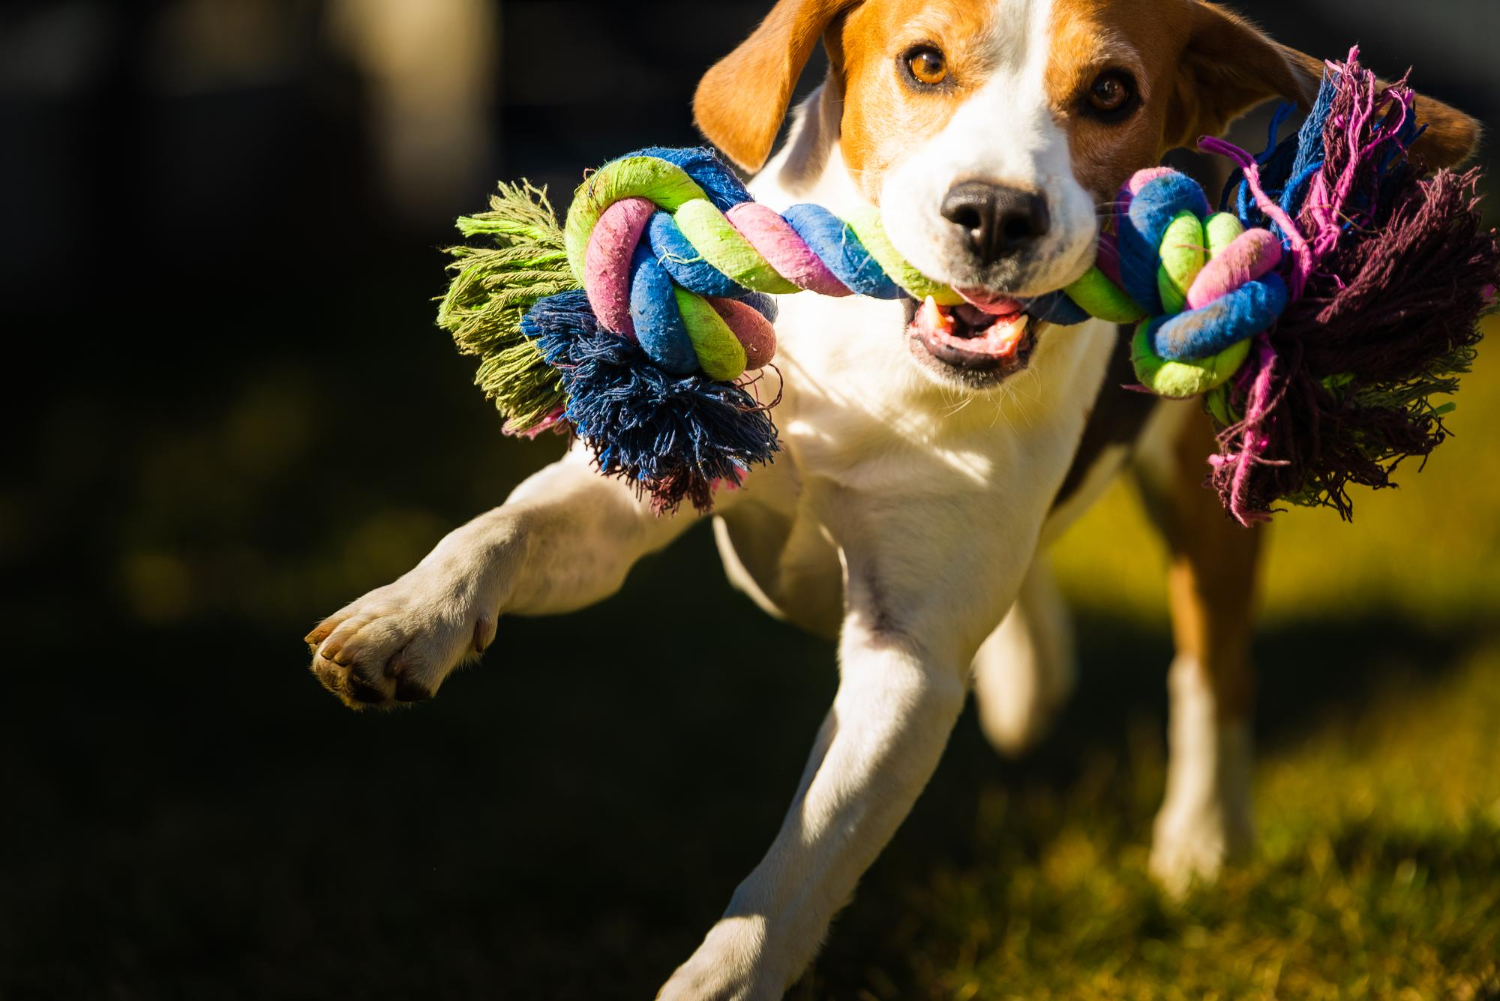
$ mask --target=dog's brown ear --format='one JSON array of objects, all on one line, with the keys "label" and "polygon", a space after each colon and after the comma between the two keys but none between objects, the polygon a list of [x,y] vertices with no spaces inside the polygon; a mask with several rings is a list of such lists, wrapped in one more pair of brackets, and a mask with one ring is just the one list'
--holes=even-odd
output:
[{"label": "dog's brown ear", "polygon": [[1412,146],[1411,153],[1429,168],[1457,167],[1471,159],[1477,152],[1481,136],[1481,126],[1477,120],[1446,104],[1419,94],[1415,106],[1417,121],[1426,128]]},{"label": "dog's brown ear", "polygon": [[745,42],[708,70],[698,86],[694,101],[695,120],[700,130],[735,163],[749,171],[760,169],[769,155],[799,77],[819,41],[836,17],[856,4],[859,0],[779,0],[771,12]]},{"label": "dog's brown ear", "polygon": [[1277,44],[1244,19],[1205,0],[1188,0],[1188,34],[1177,67],[1163,134],[1166,146],[1193,146],[1201,135],[1221,135],[1236,118],[1267,100],[1279,97],[1308,107],[1315,98],[1322,73],[1322,62]]},{"label": "dog's brown ear", "polygon": [[[1192,146],[1201,135],[1220,135],[1234,119],[1259,104],[1274,97],[1294,101],[1306,109],[1315,98],[1325,68],[1323,60],[1276,43],[1238,16],[1205,0],[1191,0],[1190,33],[1181,58],[1164,134],[1168,146]],[[1411,150],[1428,168],[1454,167],[1474,155],[1481,131],[1478,121],[1441,102],[1419,95],[1416,116],[1427,128]]]}]

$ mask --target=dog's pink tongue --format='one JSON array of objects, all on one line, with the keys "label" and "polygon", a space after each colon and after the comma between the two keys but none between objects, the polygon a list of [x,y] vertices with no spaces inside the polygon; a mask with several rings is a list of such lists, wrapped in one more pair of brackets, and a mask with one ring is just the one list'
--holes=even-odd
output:
[{"label": "dog's pink tongue", "polygon": [[968,289],[958,288],[954,290],[971,305],[987,314],[999,316],[1015,315],[1024,311],[1024,304],[1018,300],[982,289]]}]

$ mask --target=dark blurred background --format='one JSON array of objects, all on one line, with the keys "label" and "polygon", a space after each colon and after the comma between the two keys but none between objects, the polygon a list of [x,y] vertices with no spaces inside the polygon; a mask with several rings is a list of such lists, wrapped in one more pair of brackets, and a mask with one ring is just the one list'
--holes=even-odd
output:
[{"label": "dark blurred background", "polygon": [[[567,621],[506,621],[485,664],[451,680],[435,704],[388,715],[352,715],[316,686],[299,638],[320,616],[405,570],[448,529],[491,505],[562,446],[508,442],[462,359],[432,321],[453,216],[481,207],[494,179],[527,176],[565,197],[582,170],[638,145],[695,143],[688,103],[699,74],[747,33],[769,2],[490,2],[486,0],[48,0],[0,7],[0,325],[7,349],[0,507],[0,611],[8,653],[0,701],[0,997],[645,997],[687,955],[772,837],[835,682],[832,647],[769,621],[725,586],[704,530],[639,568],[622,595]],[[979,789],[1068,783],[1094,746],[1123,746],[1130,719],[1157,745],[1168,642],[1152,577],[1124,598],[1083,595],[1084,688],[1057,736],[1021,763],[1002,763],[965,722],[936,782],[836,937],[818,990],[837,997],[875,996],[874,957],[856,932],[899,922],[896,886],[965,856]],[[1311,0],[1253,5],[1247,11],[1284,42],[1329,57],[1362,40],[1368,61],[1389,74],[1416,63],[1419,85],[1492,123],[1500,120],[1500,7],[1491,0]],[[1495,591],[1435,625],[1421,594],[1381,590],[1382,564],[1366,564],[1371,608],[1400,607],[1378,650],[1450,650],[1490,619]],[[645,596],[661,588],[735,626],[729,635],[656,635]],[[1300,674],[1308,623],[1287,613],[1266,639],[1271,680]],[[1267,726],[1294,726],[1339,691],[1337,665]],[[1353,612],[1330,632],[1354,660],[1376,650]],[[1062,559],[1076,585],[1111,557],[1096,550]],[[1494,556],[1494,534],[1451,543],[1470,562]]]}]

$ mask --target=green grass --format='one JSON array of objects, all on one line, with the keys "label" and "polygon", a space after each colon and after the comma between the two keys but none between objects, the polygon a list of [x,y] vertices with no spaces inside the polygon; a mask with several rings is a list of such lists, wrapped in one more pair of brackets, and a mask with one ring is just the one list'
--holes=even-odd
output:
[{"label": "green grass", "polygon": [[[853,996],[864,998],[1185,999],[1500,998],[1500,725],[1500,643],[1468,657],[1436,687],[1393,679],[1368,711],[1332,722],[1263,757],[1256,785],[1261,848],[1254,861],[1227,870],[1220,883],[1176,901],[1162,894],[1146,876],[1146,836],[1161,787],[1159,744],[1140,734],[1125,755],[1099,757],[1069,788],[1014,797],[992,791],[981,804],[973,838],[980,865],[939,870],[899,891],[901,919],[881,941],[864,941],[861,953],[882,958],[865,964],[836,954],[835,963],[864,967],[835,974],[837,984],[862,983]],[[848,996],[815,979],[804,986],[804,997]]]},{"label": "green grass", "polygon": [[[1027,785],[992,783],[982,794],[962,866],[876,871],[873,904],[856,903],[835,931],[827,955],[794,997],[993,999],[1169,999],[1500,998],[1500,575],[1500,451],[1490,441],[1500,421],[1500,358],[1487,351],[1465,385],[1450,426],[1457,434],[1419,471],[1405,469],[1401,489],[1359,496],[1352,527],[1325,511],[1293,510],[1275,522],[1262,590],[1262,622],[1280,638],[1260,653],[1272,718],[1305,697],[1311,709],[1263,743],[1255,784],[1259,846],[1255,856],[1179,901],[1160,893],[1145,872],[1150,826],[1164,783],[1159,718],[1137,722],[1123,746],[1066,736],[1089,761],[1069,782]],[[1165,621],[1161,552],[1129,487],[1120,484],[1053,553],[1065,589],[1085,615],[1160,630]],[[1384,655],[1380,632],[1432,637],[1396,644]],[[1335,645],[1349,630],[1370,642]]]}]

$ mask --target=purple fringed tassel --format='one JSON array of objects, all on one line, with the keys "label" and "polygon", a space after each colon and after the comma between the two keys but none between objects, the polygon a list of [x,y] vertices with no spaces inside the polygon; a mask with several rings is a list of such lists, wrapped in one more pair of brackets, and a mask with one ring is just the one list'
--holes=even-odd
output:
[{"label": "purple fringed tassel", "polygon": [[1258,209],[1281,229],[1288,249],[1286,277],[1294,299],[1273,329],[1259,336],[1252,358],[1228,388],[1230,406],[1244,417],[1222,431],[1210,478],[1230,515],[1245,525],[1266,519],[1278,501],[1332,506],[1347,520],[1353,511],[1346,487],[1351,483],[1377,488],[1392,486],[1390,475],[1406,456],[1427,456],[1446,436],[1440,412],[1427,397],[1453,392],[1479,338],[1478,319],[1493,306],[1493,287],[1500,282],[1500,246],[1493,231],[1481,231],[1474,190],[1479,172],[1457,174],[1444,170],[1425,179],[1405,161],[1405,137],[1411,137],[1417,99],[1404,80],[1385,88],[1358,65],[1356,48],[1344,65],[1334,65],[1332,110],[1322,137],[1324,162],[1292,216],[1263,190],[1255,161],[1250,155],[1220,140],[1204,140],[1203,149],[1228,155],[1240,164]]},{"label": "purple fringed tassel", "polygon": [[1242,368],[1248,387],[1243,390],[1246,402],[1244,418],[1221,433],[1220,442],[1226,453],[1211,456],[1209,460],[1215,483],[1222,477],[1226,481],[1227,489],[1219,488],[1230,515],[1245,526],[1269,520],[1270,511],[1255,509],[1247,503],[1251,473],[1260,465],[1285,464],[1285,460],[1268,460],[1262,457],[1270,441],[1263,435],[1263,424],[1278,402],[1277,394],[1286,387],[1276,387],[1276,357],[1264,333],[1255,338],[1254,352],[1255,362]]}]

